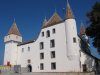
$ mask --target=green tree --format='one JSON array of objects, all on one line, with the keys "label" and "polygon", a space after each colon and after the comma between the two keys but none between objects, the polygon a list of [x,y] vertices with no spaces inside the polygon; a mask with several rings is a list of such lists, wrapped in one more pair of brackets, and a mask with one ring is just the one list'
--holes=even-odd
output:
[{"label": "green tree", "polygon": [[93,39],[93,45],[96,49],[97,48],[98,53],[100,53],[100,2],[96,2],[94,6],[93,6],[91,11],[88,13],[87,12],[87,16],[89,19],[89,25],[86,29],[86,33],[89,37]]}]

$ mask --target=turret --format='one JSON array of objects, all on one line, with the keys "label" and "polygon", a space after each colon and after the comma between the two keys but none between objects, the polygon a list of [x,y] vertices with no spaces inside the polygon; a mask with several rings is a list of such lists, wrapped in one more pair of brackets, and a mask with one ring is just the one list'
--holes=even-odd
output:
[{"label": "turret", "polygon": [[88,36],[86,34],[86,29],[83,23],[81,23],[80,32],[80,34],[79,34],[82,39],[88,43],[89,41]]},{"label": "turret", "polygon": [[72,56],[71,57],[75,55],[78,55],[78,38],[77,34],[76,21],[70,6],[68,0],[67,3],[66,16],[65,24],[66,30],[66,34],[67,46],[67,50],[68,48],[67,52],[68,54],[67,53],[68,57]]},{"label": "turret", "polygon": [[[65,20],[65,24],[66,38],[66,45],[67,59],[68,57],[69,61],[72,61],[69,63],[74,63],[70,65],[72,66],[71,69],[73,72],[75,71],[78,72],[80,71],[80,65],[79,61],[80,63],[79,58],[79,49],[80,51],[79,45],[77,33],[76,22],[76,21],[71,8],[69,3],[67,0],[67,5],[66,14],[65,18],[66,16]],[[77,64],[75,65],[73,67],[73,64]]]},{"label": "turret", "polygon": [[22,42],[22,37],[20,33],[16,24],[15,19],[7,35],[5,36],[4,41],[5,43],[11,41],[18,42],[18,43]]},{"label": "turret", "polygon": [[68,19],[75,19],[74,15],[71,8],[69,3],[68,0],[67,1],[67,6],[65,18]]},{"label": "turret", "polygon": [[17,63],[17,51],[18,53],[17,48],[18,43],[21,43],[22,41],[22,37],[20,33],[16,24],[15,19],[8,33],[4,38],[5,48],[4,62],[4,65],[16,65]]}]

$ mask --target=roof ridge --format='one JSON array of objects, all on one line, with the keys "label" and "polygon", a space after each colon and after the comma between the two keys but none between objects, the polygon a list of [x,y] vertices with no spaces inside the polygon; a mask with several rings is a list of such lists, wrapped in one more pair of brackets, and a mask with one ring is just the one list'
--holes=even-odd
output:
[{"label": "roof ridge", "polygon": [[59,17],[60,20],[62,20],[62,19],[57,12],[56,10],[55,12],[52,16],[48,21],[48,23],[51,19],[52,21],[52,19],[55,15]]},{"label": "roof ridge", "polygon": [[48,21],[45,26],[48,27],[52,25],[61,21],[62,21],[62,19],[56,11]]}]

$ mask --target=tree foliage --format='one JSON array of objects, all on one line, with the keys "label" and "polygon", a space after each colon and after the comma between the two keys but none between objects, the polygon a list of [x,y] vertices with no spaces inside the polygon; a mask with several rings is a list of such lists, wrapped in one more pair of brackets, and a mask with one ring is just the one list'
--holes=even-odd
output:
[{"label": "tree foliage", "polygon": [[89,37],[93,39],[93,45],[96,49],[97,47],[97,49],[100,54],[100,2],[96,2],[94,6],[93,6],[91,11],[88,13],[87,12],[87,16],[89,19],[89,26],[88,28],[87,26],[86,33]]}]

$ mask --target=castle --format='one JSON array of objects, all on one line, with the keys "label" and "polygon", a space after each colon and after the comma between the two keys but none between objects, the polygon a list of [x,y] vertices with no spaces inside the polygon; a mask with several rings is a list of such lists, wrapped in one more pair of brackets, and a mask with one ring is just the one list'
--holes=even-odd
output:
[{"label": "castle", "polygon": [[47,21],[48,20],[44,19],[43,25],[40,33],[37,39],[26,42],[24,42],[22,41],[22,37],[18,29],[15,20],[12,25],[12,26],[7,34],[4,39],[5,45],[4,63],[4,65],[10,65],[12,66],[17,65],[21,65],[21,67],[29,67],[32,71],[33,72],[79,72],[92,71],[96,69],[96,59],[98,60],[96,57],[92,56],[89,47],[88,38],[85,33],[85,29],[84,26],[81,26],[80,30],[80,34],[79,36],[77,32],[76,21],[69,3],[67,3],[66,13],[66,17],[64,20],[59,16],[57,12],[55,12],[51,18]]}]

